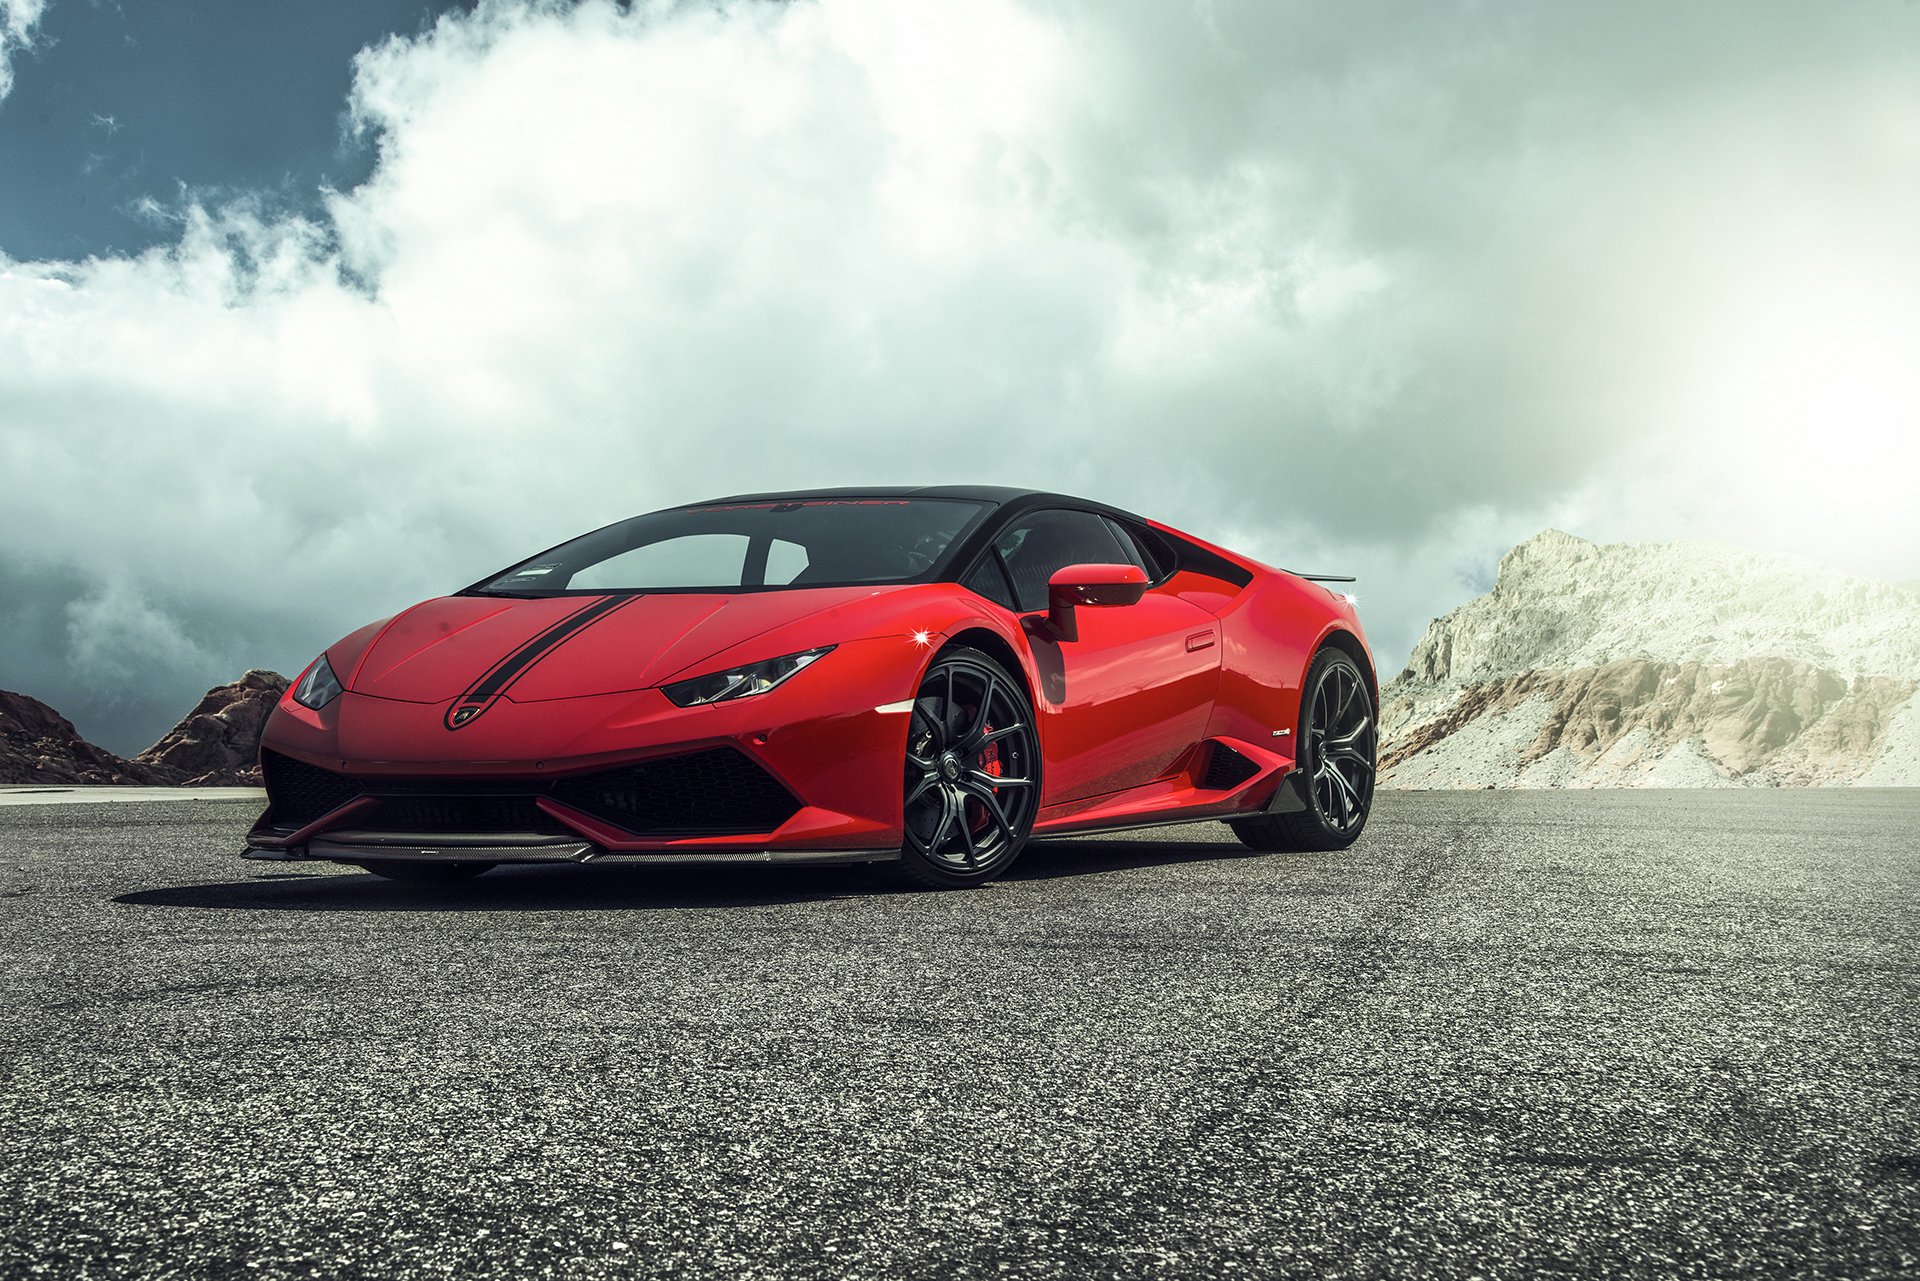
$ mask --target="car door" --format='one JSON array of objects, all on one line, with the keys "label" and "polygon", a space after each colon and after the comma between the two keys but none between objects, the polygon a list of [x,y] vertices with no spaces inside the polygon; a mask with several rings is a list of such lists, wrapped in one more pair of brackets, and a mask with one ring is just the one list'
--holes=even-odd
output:
[{"label": "car door", "polygon": [[996,538],[990,554],[1004,569],[1042,680],[1038,711],[1046,763],[1043,804],[1055,805],[1133,788],[1162,776],[1205,734],[1217,686],[1220,657],[1216,617],[1164,591],[1149,588],[1135,605],[1077,608],[1078,640],[1062,641],[1046,622],[1048,580],[1059,568],[1082,563],[1142,564],[1140,553],[1097,513],[1067,509],[1043,509],[1017,518]]}]

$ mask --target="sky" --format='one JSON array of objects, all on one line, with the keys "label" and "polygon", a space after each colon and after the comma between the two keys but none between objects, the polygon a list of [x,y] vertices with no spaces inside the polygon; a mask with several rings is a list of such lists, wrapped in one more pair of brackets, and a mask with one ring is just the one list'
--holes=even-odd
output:
[{"label": "sky", "polygon": [[1920,3],[1291,4],[1272,0],[821,0],[607,4],[0,0],[0,685],[46,700],[107,748],[138,751],[212,686],[258,665],[293,674],[339,635],[601,523],[667,504],[768,487],[968,482],[1028,485],[1102,498],[1296,570],[1352,573],[1383,673],[1395,672],[1429,620],[1489,587],[1500,553],[1549,525],[1602,542],[1702,538],[1813,557],[1845,573],[1920,578]]}]

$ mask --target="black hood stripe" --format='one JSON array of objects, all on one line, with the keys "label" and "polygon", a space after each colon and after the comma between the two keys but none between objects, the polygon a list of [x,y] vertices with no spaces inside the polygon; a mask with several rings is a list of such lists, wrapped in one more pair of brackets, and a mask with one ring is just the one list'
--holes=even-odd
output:
[{"label": "black hood stripe", "polygon": [[597,598],[544,630],[490,668],[481,678],[449,706],[444,723],[449,731],[468,726],[494,704],[519,677],[571,636],[639,598],[637,594]]}]

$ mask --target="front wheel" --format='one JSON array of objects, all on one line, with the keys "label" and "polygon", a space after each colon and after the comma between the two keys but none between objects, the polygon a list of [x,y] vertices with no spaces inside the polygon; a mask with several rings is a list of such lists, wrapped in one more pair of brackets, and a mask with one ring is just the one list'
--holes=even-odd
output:
[{"label": "front wheel", "polygon": [[1352,656],[1329,646],[1315,656],[1303,685],[1297,768],[1306,778],[1307,807],[1302,811],[1230,821],[1229,825],[1244,845],[1263,851],[1331,851],[1351,846],[1364,828],[1371,808],[1376,764],[1375,708],[1367,680]]},{"label": "front wheel", "polygon": [[1007,871],[1031,833],[1039,802],[1040,757],[1032,710],[1021,684],[987,654],[963,647],[941,655],[924,676],[911,712],[904,772],[904,845],[898,871],[909,883],[928,888],[962,888],[984,883]]}]

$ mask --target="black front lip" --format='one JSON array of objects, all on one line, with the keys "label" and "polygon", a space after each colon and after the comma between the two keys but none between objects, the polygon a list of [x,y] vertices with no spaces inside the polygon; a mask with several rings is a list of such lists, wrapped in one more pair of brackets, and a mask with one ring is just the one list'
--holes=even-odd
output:
[{"label": "black front lip", "polygon": [[[505,837],[495,833],[493,843],[479,843],[463,834],[458,838],[412,835],[404,845],[392,834],[341,833],[315,839],[302,847],[248,847],[242,857],[270,861],[321,861],[364,863],[384,860],[545,864],[702,865],[780,864],[803,865],[843,865],[899,861],[900,850],[819,850],[683,849],[625,852],[606,851],[587,843],[560,838],[552,843],[500,843]],[[363,844],[346,838],[365,835],[374,837]]]}]

